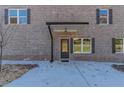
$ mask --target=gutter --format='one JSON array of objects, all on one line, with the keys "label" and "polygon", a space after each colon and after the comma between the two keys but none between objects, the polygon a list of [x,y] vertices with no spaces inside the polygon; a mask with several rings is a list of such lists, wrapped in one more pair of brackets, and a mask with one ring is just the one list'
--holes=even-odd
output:
[{"label": "gutter", "polygon": [[53,59],[53,37],[50,25],[48,25],[48,27],[51,39],[51,57],[50,62],[51,62],[55,61]]}]

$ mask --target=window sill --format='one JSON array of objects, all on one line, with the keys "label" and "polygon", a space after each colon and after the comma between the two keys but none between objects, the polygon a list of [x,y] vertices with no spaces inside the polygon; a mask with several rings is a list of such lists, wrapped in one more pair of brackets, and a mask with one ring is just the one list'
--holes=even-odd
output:
[{"label": "window sill", "polygon": [[82,54],[80,55],[87,54],[93,54],[91,52],[89,53],[72,53],[75,54]]},{"label": "window sill", "polygon": [[108,23],[106,24],[97,24],[102,26],[105,25],[111,25]]},{"label": "window sill", "polygon": [[9,25],[30,25],[28,24],[6,24]]},{"label": "window sill", "polygon": [[124,54],[124,52],[115,52],[115,54]]}]

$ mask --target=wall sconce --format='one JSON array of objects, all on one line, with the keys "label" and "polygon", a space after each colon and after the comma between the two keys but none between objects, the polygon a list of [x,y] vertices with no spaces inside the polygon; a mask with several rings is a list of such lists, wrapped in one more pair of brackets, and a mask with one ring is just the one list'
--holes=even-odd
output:
[{"label": "wall sconce", "polygon": [[66,27],[64,32],[67,32],[67,28]]}]

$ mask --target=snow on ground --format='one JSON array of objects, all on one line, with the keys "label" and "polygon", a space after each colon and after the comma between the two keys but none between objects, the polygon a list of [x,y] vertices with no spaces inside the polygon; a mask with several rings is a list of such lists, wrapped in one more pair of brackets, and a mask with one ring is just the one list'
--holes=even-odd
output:
[{"label": "snow on ground", "polygon": [[47,61],[9,61],[5,61],[4,64],[38,64],[39,66],[39,67],[29,71],[29,72],[24,75],[18,79],[4,86],[7,87],[98,87],[118,87],[123,86],[124,88],[124,72],[121,72],[117,71],[110,66],[113,64],[124,64],[122,63],[98,62],[79,61],[63,62],[55,62],[51,63]]}]

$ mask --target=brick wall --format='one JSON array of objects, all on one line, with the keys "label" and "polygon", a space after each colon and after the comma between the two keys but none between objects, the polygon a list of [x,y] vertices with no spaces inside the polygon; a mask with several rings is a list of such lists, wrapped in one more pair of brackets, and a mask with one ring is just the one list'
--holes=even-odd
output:
[{"label": "brick wall", "polygon": [[[62,29],[66,27],[72,29],[76,29],[77,33],[74,35],[69,35],[68,38],[75,37],[91,37],[95,38],[95,54],[91,54],[87,55],[79,54],[81,55],[70,54],[70,59],[77,60],[90,60],[99,60],[104,61],[102,60],[109,61],[124,61],[124,54],[112,54],[112,42],[112,38],[117,37],[124,37],[124,25],[123,27],[124,21],[124,14],[123,9],[124,11],[124,6],[74,6],[34,6],[36,5],[30,6],[12,6],[14,5],[8,6],[2,6],[1,4],[0,9],[0,15],[4,17],[4,9],[7,8],[30,8],[31,10],[31,24],[25,25],[11,25],[11,27],[16,27],[16,31],[12,34],[14,34],[14,37],[10,40],[8,45],[7,46],[4,50],[4,55],[7,56],[12,56],[10,55],[21,57],[21,59],[33,59],[33,55],[35,60],[36,56],[41,56],[41,58],[39,57],[37,58],[45,60],[49,60],[50,58],[51,45],[49,32],[46,23],[51,21],[60,22],[68,21],[69,22],[89,22],[89,25],[69,26],[61,26],[53,27],[53,29]],[[105,25],[100,25],[96,24],[96,9],[98,8],[108,8],[113,9],[113,24]],[[64,36],[55,36],[54,39],[54,58],[58,60],[60,59],[60,39]]]}]

